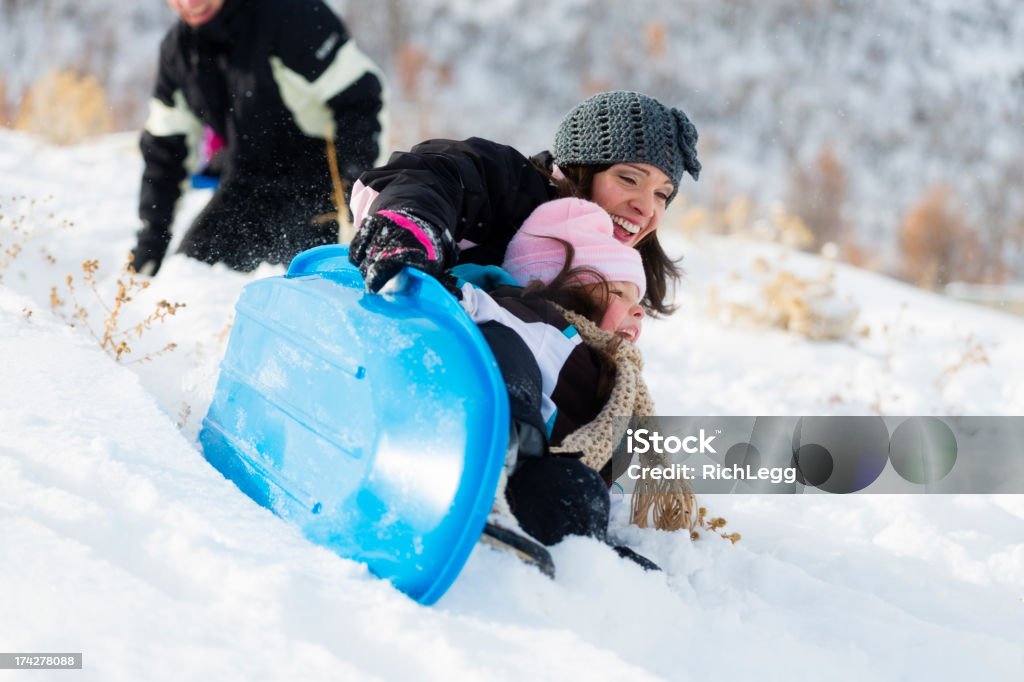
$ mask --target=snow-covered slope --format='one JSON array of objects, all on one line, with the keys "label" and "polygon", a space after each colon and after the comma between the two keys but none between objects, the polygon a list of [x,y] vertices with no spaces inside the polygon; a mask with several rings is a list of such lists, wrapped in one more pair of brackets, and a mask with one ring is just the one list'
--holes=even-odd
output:
[{"label": "snow-covered slope", "polygon": [[[665,567],[664,573],[647,574],[591,539],[572,539],[552,549],[560,573],[555,581],[487,548],[478,548],[452,590],[432,609],[418,606],[356,565],[309,544],[291,527],[251,502],[205,463],[195,444],[198,423],[210,399],[234,301],[245,282],[282,271],[269,266],[249,276],[171,256],[153,285],[125,306],[122,328],[128,328],[163,298],[188,305],[131,343],[134,359],[176,342],[178,349],[140,364],[115,364],[79,326],[73,330],[51,310],[51,289],[67,302],[66,275],[74,275],[78,298],[96,325],[104,313],[82,280],[81,261],[98,258],[100,298],[112,302],[118,265],[132,244],[139,163],[132,136],[115,136],[81,147],[58,149],[0,130],[0,251],[19,241],[22,251],[4,266],[0,296],[0,648],[6,651],[82,651],[85,663],[77,677],[90,680],[501,679],[1015,679],[1024,664],[1024,499],[1020,496],[725,496],[702,501],[744,538],[737,544],[626,527],[618,513],[615,535]],[[944,300],[860,271],[839,267],[833,280],[837,296],[852,296],[868,334],[822,344],[767,326],[722,323],[722,300],[755,299],[764,272],[757,259],[813,279],[831,264],[750,241],[673,237],[670,250],[685,257],[689,275],[676,316],[648,323],[642,343],[650,382],[661,414],[973,413],[1019,415],[1024,407],[1022,320]],[[198,210],[205,195],[192,193],[182,220]],[[0,679],[20,679],[25,673],[0,670]]]}]

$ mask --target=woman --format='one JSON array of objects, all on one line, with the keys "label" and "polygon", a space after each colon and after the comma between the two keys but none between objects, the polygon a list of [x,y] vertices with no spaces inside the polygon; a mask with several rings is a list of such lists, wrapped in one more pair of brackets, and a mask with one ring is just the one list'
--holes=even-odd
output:
[{"label": "woman", "polygon": [[[376,291],[406,264],[438,275],[457,263],[500,264],[509,240],[537,205],[560,197],[575,196],[596,202],[614,219],[616,239],[640,250],[648,280],[644,306],[652,314],[665,314],[673,311],[667,292],[681,272],[663,250],[655,234],[665,210],[675,196],[685,172],[697,180],[701,167],[696,154],[697,131],[684,112],[639,93],[615,90],[591,96],[568,113],[557,129],[553,149],[529,159],[510,147],[479,138],[427,141],[406,152],[395,152],[387,165],[365,172],[353,189],[351,207],[359,229],[350,250],[350,260],[362,270],[369,289]],[[400,214],[398,220],[378,214],[382,210]]]}]

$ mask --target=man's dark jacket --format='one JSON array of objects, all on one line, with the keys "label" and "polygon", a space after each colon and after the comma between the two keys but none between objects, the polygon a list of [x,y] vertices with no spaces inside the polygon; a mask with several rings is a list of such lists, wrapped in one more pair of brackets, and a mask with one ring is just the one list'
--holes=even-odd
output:
[{"label": "man's dark jacket", "polygon": [[[375,65],[359,50],[336,14],[320,0],[227,0],[215,19],[195,29],[179,20],[161,43],[159,69],[141,146],[145,164],[138,214],[150,231],[168,231],[184,184],[193,170],[203,125],[211,128],[225,140],[220,190],[212,203],[218,220],[199,220],[190,236],[203,249],[213,244],[229,249],[242,239],[225,239],[223,234],[238,229],[246,241],[270,240],[299,243],[303,237],[283,233],[301,228],[302,221],[313,218],[312,212],[332,208],[329,199],[332,190],[324,138],[333,135],[342,174],[349,182],[382,159],[382,138],[386,131],[382,79]],[[292,212],[299,227],[251,224],[278,212],[277,204],[290,204],[280,222],[288,223]],[[234,265],[235,254],[189,254],[209,261],[223,260]],[[250,257],[274,248],[247,244]],[[240,205],[254,202],[259,211]]]}]

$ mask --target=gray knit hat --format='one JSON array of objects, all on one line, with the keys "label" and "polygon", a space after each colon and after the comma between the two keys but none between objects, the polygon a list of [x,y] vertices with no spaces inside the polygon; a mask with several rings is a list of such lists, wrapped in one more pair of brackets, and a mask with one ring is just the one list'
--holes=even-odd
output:
[{"label": "gray knit hat", "polygon": [[696,147],[698,136],[696,128],[681,109],[667,107],[652,97],[629,91],[611,91],[593,95],[572,109],[562,121],[556,134],[552,152],[555,162],[560,165],[599,165],[621,163],[644,163],[660,168],[675,184],[669,202],[678,190],[684,172],[688,172],[694,180],[698,179],[701,165],[697,158]]}]

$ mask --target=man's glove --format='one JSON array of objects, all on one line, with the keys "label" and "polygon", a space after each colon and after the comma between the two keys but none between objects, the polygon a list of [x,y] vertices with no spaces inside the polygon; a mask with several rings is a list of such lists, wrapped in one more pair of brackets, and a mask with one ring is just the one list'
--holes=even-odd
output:
[{"label": "man's glove", "polygon": [[132,251],[132,266],[139,275],[154,276],[159,270],[171,239],[171,233],[169,229],[156,227],[147,223],[137,233],[137,245]]},{"label": "man's glove", "polygon": [[437,277],[455,260],[456,253],[450,233],[427,222],[405,211],[394,211],[384,210],[365,218],[350,246],[349,259],[362,273],[368,291],[377,292],[405,266],[414,267]]}]

